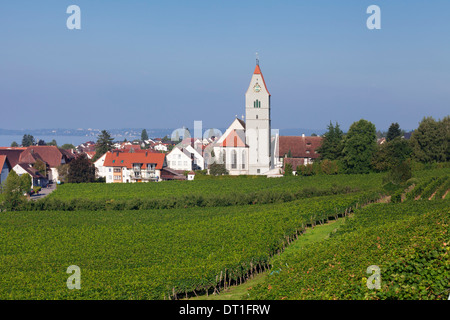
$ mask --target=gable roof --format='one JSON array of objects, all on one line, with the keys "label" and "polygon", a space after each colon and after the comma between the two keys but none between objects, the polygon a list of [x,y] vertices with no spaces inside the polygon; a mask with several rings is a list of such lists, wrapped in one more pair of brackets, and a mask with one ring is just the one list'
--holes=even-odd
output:
[{"label": "gable roof", "polygon": [[10,163],[6,155],[0,155],[0,172],[1,172],[5,164],[8,166],[9,170],[13,169],[12,168]]},{"label": "gable roof", "polygon": [[108,152],[106,155],[105,160],[103,165],[106,167],[126,167],[129,169],[133,168],[133,164],[142,164],[141,168],[145,169],[147,164],[155,164],[157,169],[162,169],[165,163],[165,153],[155,153],[151,152],[141,153],[142,152],[136,153],[113,152]]},{"label": "gable roof", "polygon": [[4,155],[8,157],[8,160],[12,168],[13,167],[19,163],[20,154],[25,150],[26,150],[26,148],[12,147],[0,147],[0,155]]},{"label": "gable roof", "polygon": [[254,74],[260,75],[263,83],[266,90],[270,97],[272,95],[269,92],[263,76],[263,75],[259,66],[259,64],[257,64],[254,71]]},{"label": "gable roof", "polygon": [[283,157],[289,153],[290,150],[292,158],[318,158],[320,155],[316,153],[316,149],[320,147],[323,138],[319,137],[305,136],[306,137],[298,136],[279,136],[279,146],[278,157]]},{"label": "gable roof", "polygon": [[32,178],[37,179],[48,179],[42,175],[39,171],[30,165],[28,164],[22,163],[18,163],[20,164],[16,164],[19,166],[29,174]]},{"label": "gable roof", "polygon": [[224,147],[244,147],[248,146],[242,141],[246,139],[243,137],[244,133],[243,130],[238,130],[241,132],[239,132],[235,129],[228,134],[219,145],[219,146]]},{"label": "gable roof", "polygon": [[29,146],[20,154],[19,163],[27,163],[34,164],[38,158],[48,164],[50,167],[55,168],[61,165],[63,157],[67,163],[76,156],[71,153],[63,149],[60,149],[55,146]]}]

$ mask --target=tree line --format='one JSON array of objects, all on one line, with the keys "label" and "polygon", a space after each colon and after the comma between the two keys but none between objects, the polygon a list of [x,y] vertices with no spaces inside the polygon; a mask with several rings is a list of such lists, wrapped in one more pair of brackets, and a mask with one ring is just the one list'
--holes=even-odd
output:
[{"label": "tree line", "polygon": [[[424,117],[417,129],[413,131],[410,138],[406,139],[398,123],[391,123],[383,143],[377,143],[377,132],[374,124],[364,119],[354,122],[346,134],[342,131],[338,123],[334,125],[330,122],[324,135],[321,146],[315,151],[320,154],[319,160],[312,164],[296,168],[299,175],[311,175],[321,173],[330,174],[343,173],[352,174],[356,173],[383,172],[389,171],[392,182],[405,181],[410,178],[412,169],[435,163],[443,163],[449,161],[450,157],[449,143],[450,139],[450,115],[440,120],[436,120],[432,117]],[[288,166],[287,171],[292,172],[293,168]]]}]

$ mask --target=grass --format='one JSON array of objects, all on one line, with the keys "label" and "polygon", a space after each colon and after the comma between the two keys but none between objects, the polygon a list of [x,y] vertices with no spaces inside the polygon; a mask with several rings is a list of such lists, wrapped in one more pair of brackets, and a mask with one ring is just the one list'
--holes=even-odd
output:
[{"label": "grass", "polygon": [[[331,233],[335,232],[339,227],[345,223],[345,218],[339,218],[341,219],[329,221],[322,225],[318,225],[314,228],[310,228],[295,241],[290,244],[281,255],[301,250],[305,247],[317,242],[327,239]],[[220,292],[220,294],[211,294],[207,296],[205,295],[190,298],[189,300],[240,300],[246,295],[248,290],[255,286],[264,282],[268,274],[267,272],[261,272],[249,280],[242,284],[230,287]]]}]

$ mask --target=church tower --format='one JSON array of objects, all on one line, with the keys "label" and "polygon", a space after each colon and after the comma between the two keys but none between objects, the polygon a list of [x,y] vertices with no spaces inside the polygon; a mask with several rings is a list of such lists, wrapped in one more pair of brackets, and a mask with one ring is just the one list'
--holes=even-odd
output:
[{"label": "church tower", "polygon": [[273,168],[273,160],[271,156],[271,131],[270,108],[270,94],[266,86],[259,64],[259,60],[257,58],[256,66],[247,91],[245,96],[246,110],[246,116],[245,120],[246,130],[246,143],[249,147],[248,162],[248,174],[263,174]]}]

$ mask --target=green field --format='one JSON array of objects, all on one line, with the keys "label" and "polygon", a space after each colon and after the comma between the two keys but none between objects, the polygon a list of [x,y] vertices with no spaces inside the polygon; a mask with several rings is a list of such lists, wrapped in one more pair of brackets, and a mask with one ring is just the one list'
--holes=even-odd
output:
[{"label": "green field", "polygon": [[[175,182],[156,184],[96,184],[62,185],[49,199],[59,199],[62,203],[83,197],[102,202],[114,200],[123,196],[127,202],[145,198],[155,198],[162,202],[178,197],[178,201],[189,199],[186,193],[214,198],[218,192],[233,197],[237,194],[260,196],[260,192],[278,189],[278,196],[294,192],[299,198],[284,196],[262,203],[239,205],[228,202],[221,206],[197,206],[190,203],[182,207],[163,209],[143,209],[138,206],[130,210],[80,210],[76,208],[68,211],[59,210],[2,212],[0,216],[0,242],[3,250],[0,259],[0,299],[170,299],[209,293],[240,284],[253,275],[265,271],[273,274],[260,281],[266,281],[248,291],[250,299],[309,299],[320,298],[357,299],[372,298],[373,293],[359,290],[368,262],[391,268],[402,259],[410,259],[408,249],[415,243],[407,237],[418,237],[422,250],[435,249],[438,257],[447,252],[440,250],[448,237],[448,198],[419,201],[410,200],[396,204],[370,204],[360,210],[360,207],[381,197],[383,193],[381,174],[266,179],[258,178],[244,178]],[[327,240],[317,241],[306,247],[295,245],[296,241],[309,228],[338,218],[346,221],[336,234]],[[332,277],[305,278],[303,266],[319,264],[327,260],[334,265],[333,254],[345,254],[346,269]],[[68,290],[66,284],[68,276],[66,269],[71,265],[78,265],[81,271],[81,290]],[[448,175],[448,169],[422,171],[414,177],[418,183]],[[374,230],[382,236],[383,253],[376,255],[372,251],[376,249]],[[305,290],[317,282],[319,286],[313,287],[317,295]],[[443,298],[433,293],[419,298]],[[433,270],[449,272],[438,264]],[[446,183],[442,178],[442,185],[433,184],[437,191]],[[332,189],[337,192],[322,193],[317,191]],[[372,262],[368,256],[379,258]],[[293,270],[285,269],[286,262]],[[406,299],[416,296],[398,296]],[[392,297],[387,293],[382,298]],[[435,277],[431,272],[427,277]],[[351,188],[345,191],[342,186]],[[351,211],[353,218],[347,216]]]}]

